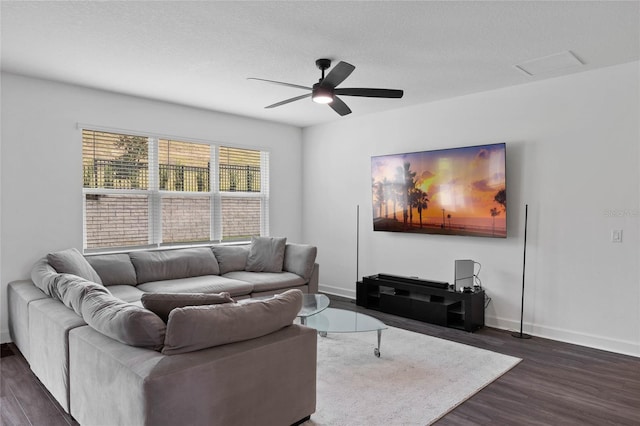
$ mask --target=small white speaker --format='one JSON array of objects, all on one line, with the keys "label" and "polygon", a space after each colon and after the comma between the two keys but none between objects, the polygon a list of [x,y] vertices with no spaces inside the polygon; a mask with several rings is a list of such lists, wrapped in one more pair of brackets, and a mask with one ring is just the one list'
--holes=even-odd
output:
[{"label": "small white speaker", "polygon": [[464,287],[473,287],[474,283],[474,268],[475,262],[472,260],[455,260],[455,290],[460,291]]}]

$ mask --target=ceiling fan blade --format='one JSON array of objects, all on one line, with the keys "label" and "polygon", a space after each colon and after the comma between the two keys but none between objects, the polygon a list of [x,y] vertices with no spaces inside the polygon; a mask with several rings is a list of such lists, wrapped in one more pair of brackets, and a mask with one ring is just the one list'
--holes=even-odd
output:
[{"label": "ceiling fan blade", "polygon": [[325,87],[329,87],[334,88],[345,80],[354,70],[355,66],[345,62],[341,61],[327,74],[320,84],[320,86]]},{"label": "ceiling fan blade", "polygon": [[268,109],[276,107],[290,103],[299,100],[306,98],[311,97],[311,93],[307,93],[309,94],[306,94],[291,98],[285,100],[265,107],[265,109]]},{"label": "ceiling fan blade", "polygon": [[329,104],[328,105],[336,112],[340,115],[343,116],[350,114],[352,112],[350,108],[339,98],[336,96],[334,96],[334,100]]},{"label": "ceiling fan blade", "polygon": [[354,96],[366,97],[385,98],[402,98],[403,94],[403,90],[389,89],[360,88],[359,88],[341,88],[339,89],[335,89],[334,93],[339,95]]},{"label": "ceiling fan blade", "polygon": [[258,78],[246,78],[249,80],[254,80],[261,81],[284,86],[302,89],[309,90],[313,90],[309,87],[294,84],[276,81]]}]

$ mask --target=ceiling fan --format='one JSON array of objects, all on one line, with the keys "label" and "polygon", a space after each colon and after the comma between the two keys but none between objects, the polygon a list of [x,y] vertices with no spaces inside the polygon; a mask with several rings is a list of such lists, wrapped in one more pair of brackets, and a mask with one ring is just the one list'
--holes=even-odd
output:
[{"label": "ceiling fan", "polygon": [[284,100],[265,107],[267,109],[276,107],[306,98],[310,97],[315,103],[327,104],[340,115],[343,116],[351,113],[351,110],[337,95],[382,98],[402,98],[404,90],[369,88],[336,88],[341,83],[354,71],[355,67],[349,63],[341,61],[325,76],[325,72],[331,65],[331,59],[317,59],[316,66],[322,71],[322,75],[318,82],[311,87],[259,78],[247,78],[250,80],[255,80],[302,89],[311,91],[309,93]]}]

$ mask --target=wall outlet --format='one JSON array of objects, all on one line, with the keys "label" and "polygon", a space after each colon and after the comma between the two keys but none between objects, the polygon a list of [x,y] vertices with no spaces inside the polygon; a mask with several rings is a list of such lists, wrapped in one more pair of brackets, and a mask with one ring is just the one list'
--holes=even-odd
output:
[{"label": "wall outlet", "polygon": [[622,241],[622,230],[620,229],[615,229],[611,231],[611,242],[617,243],[621,243]]}]

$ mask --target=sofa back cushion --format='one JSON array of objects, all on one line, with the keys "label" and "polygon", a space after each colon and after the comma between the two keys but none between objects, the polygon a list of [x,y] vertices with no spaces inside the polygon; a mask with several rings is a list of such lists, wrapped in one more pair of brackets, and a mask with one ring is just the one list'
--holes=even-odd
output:
[{"label": "sofa back cushion", "polygon": [[228,292],[217,293],[219,294],[197,293],[145,293],[141,296],[141,300],[143,307],[157,314],[163,321],[167,322],[169,314],[173,309],[188,306],[194,306],[209,305],[227,303],[233,303],[234,301]]},{"label": "sofa back cushion", "polygon": [[96,289],[89,289],[84,294],[81,309],[82,316],[85,322],[93,328],[103,334],[122,343],[132,346],[141,347],[157,350],[161,349],[163,344],[167,325],[154,313],[136,305],[127,303],[111,295]]},{"label": "sofa back cushion", "polygon": [[50,265],[59,273],[64,273],[76,275],[90,281],[102,284],[101,278],[80,252],[74,248],[48,254],[47,259]]},{"label": "sofa back cushion", "polygon": [[48,296],[54,296],[56,289],[56,280],[59,274],[49,263],[46,257],[37,260],[31,271],[31,278],[34,284]]},{"label": "sofa back cushion", "polygon": [[252,237],[250,249],[245,268],[246,271],[253,272],[282,272],[286,242],[286,238],[264,237]]},{"label": "sofa back cushion", "polygon": [[300,290],[294,289],[264,300],[251,299],[246,303],[235,303],[177,308],[171,311],[167,325],[167,329],[162,354],[173,355],[255,338],[269,334],[291,324],[301,309],[302,303],[302,294]]},{"label": "sofa back cushion", "polygon": [[92,292],[95,294],[100,293],[108,295],[110,294],[108,290],[104,286],[84,279],[75,275],[67,274],[59,274],[56,279],[56,285],[57,289],[53,297],[57,298],[69,308],[74,310],[79,316],[82,316],[82,305],[88,292]]},{"label": "sofa back cushion", "polygon": [[103,255],[93,255],[85,257],[88,262],[94,269],[100,277],[103,285],[107,286],[114,285],[131,285],[135,286],[137,283],[136,272],[128,254],[107,254]]},{"label": "sofa back cushion", "polygon": [[214,245],[212,248],[219,265],[221,275],[234,271],[244,271],[249,253],[249,246],[244,245],[242,246]]},{"label": "sofa back cushion", "polygon": [[287,244],[285,249],[283,270],[297,274],[308,282],[312,274],[317,254],[317,249],[315,246],[300,244]]},{"label": "sofa back cushion", "polygon": [[216,258],[208,247],[194,248],[170,250],[132,252],[128,254],[135,268],[137,279],[137,283],[140,284],[147,282],[184,278],[207,275],[218,275],[220,271]]}]

